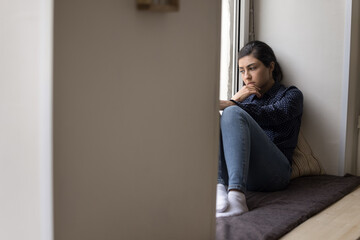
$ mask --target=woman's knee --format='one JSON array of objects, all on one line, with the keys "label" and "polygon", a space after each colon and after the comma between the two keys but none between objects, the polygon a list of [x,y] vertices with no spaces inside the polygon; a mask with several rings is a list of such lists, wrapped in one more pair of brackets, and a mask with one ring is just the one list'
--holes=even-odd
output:
[{"label": "woman's knee", "polygon": [[222,112],[221,122],[224,123],[230,123],[234,121],[235,120],[243,119],[247,119],[248,117],[248,116],[247,112],[238,106],[233,105],[235,106],[230,106],[224,109],[223,114]]}]

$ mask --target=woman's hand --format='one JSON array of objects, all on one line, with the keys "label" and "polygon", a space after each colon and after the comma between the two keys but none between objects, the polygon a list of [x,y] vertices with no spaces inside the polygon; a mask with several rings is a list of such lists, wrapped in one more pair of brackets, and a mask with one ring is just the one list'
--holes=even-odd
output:
[{"label": "woman's hand", "polygon": [[249,85],[244,85],[231,99],[235,100],[236,101],[241,102],[247,98],[249,96],[253,94],[254,94],[259,98],[261,97],[260,88],[259,88],[253,84],[247,84]]}]

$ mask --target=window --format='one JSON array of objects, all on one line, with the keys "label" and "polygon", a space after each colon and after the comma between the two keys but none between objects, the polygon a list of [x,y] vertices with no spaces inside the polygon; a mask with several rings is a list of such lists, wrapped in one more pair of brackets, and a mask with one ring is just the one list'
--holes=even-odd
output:
[{"label": "window", "polygon": [[237,60],[237,54],[240,48],[246,44],[249,38],[249,27],[250,5],[253,0],[222,0],[221,34],[221,46],[220,69],[220,99],[226,100],[231,98],[238,90],[242,83],[239,79]]}]

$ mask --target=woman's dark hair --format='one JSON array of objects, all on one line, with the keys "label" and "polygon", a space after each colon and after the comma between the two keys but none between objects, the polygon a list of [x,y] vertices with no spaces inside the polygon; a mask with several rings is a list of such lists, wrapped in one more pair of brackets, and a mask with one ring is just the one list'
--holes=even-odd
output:
[{"label": "woman's dark hair", "polygon": [[274,69],[272,73],[273,77],[275,81],[279,82],[282,80],[283,76],[281,68],[279,64],[276,59],[275,55],[271,47],[266,44],[266,43],[259,41],[252,41],[248,43],[239,51],[238,56],[238,61],[243,57],[250,55],[251,55],[261,61],[266,67],[270,66],[271,62],[275,63]]}]

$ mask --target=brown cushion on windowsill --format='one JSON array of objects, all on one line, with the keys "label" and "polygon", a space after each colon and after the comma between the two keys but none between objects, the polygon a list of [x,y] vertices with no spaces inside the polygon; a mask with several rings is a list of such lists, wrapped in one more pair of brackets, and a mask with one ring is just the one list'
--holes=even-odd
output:
[{"label": "brown cushion on windowsill", "polygon": [[320,175],[325,174],[324,170],[317,159],[315,157],[311,149],[302,132],[301,130],[299,133],[298,142],[293,154],[292,168],[292,172],[291,179],[293,179],[302,176],[316,175]]}]

